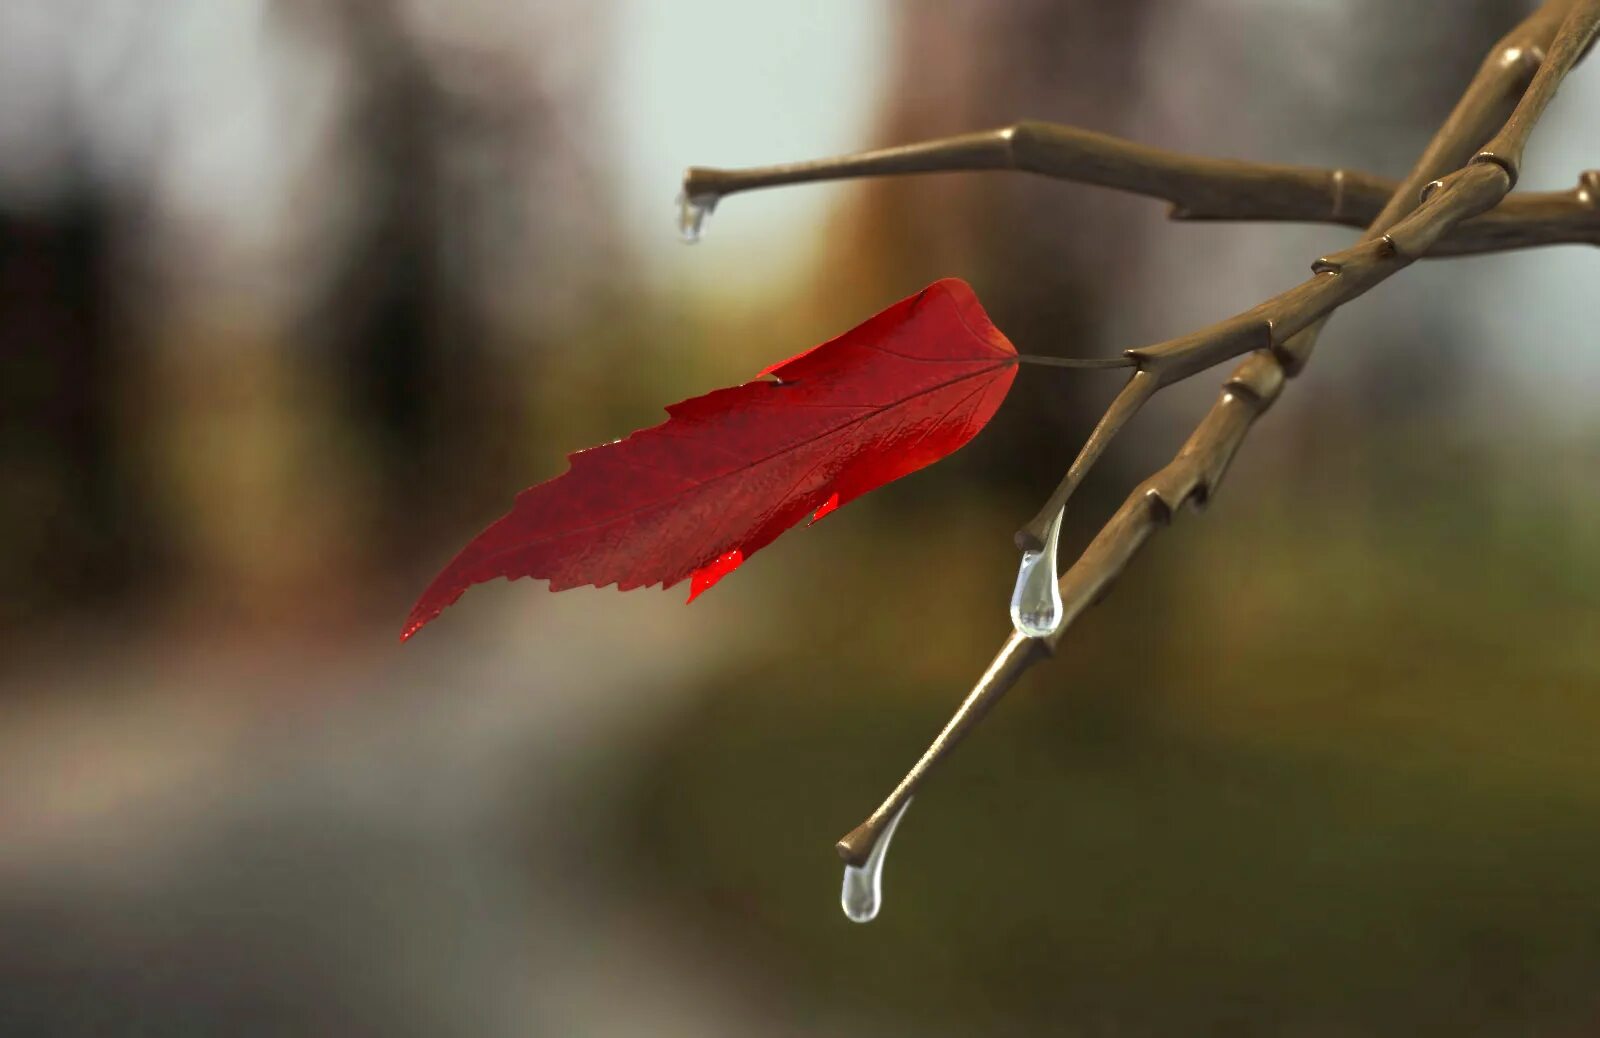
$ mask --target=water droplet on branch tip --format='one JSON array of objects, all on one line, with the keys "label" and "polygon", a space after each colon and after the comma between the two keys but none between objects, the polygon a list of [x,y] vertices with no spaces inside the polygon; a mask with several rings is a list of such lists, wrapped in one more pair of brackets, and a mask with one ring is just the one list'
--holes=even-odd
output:
[{"label": "water droplet on branch tip", "polygon": [[1057,513],[1047,530],[1041,551],[1024,551],[1010,606],[1010,614],[1015,629],[1027,638],[1043,638],[1054,634],[1063,624],[1064,610],[1057,579],[1057,551],[1064,509]]},{"label": "water droplet on branch tip", "polygon": [[676,199],[679,208],[678,219],[678,230],[683,241],[690,244],[698,242],[702,238],[706,221],[715,208],[720,198],[718,194],[706,193],[691,195],[681,191]]},{"label": "water droplet on branch tip", "polygon": [[841,906],[847,918],[856,923],[870,922],[878,915],[882,901],[882,871],[892,836],[911,802],[909,797],[883,829],[870,851],[866,862],[859,866],[845,865],[841,899]]}]

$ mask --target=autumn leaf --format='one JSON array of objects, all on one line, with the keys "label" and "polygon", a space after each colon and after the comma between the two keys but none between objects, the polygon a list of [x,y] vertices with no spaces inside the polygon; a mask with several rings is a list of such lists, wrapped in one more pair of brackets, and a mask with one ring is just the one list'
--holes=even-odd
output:
[{"label": "autumn leaf", "polygon": [[757,380],[671,405],[667,422],[573,455],[566,473],[519,493],[512,510],[473,539],[430,584],[408,616],[401,640],[407,639],[474,584],[500,577],[548,578],[551,590],[615,583],[622,590],[691,579],[691,600],[808,514],[815,520],[861,495],[946,456],[967,442],[989,422],[1011,385],[1018,356],[1007,338],[994,327],[966,282],[952,278],[938,281],[844,334],[764,371]]}]

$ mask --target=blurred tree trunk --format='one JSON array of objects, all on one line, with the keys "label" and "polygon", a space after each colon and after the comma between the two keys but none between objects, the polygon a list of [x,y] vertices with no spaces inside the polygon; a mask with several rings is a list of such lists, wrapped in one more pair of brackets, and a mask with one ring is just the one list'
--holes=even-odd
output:
[{"label": "blurred tree trunk", "polygon": [[327,366],[343,396],[336,408],[371,477],[361,483],[370,519],[363,536],[374,560],[416,554],[456,502],[497,414],[506,412],[511,383],[493,370],[485,346],[485,327],[472,297],[475,252],[454,239],[467,234],[466,211],[452,195],[448,165],[462,113],[442,86],[396,5],[368,0],[340,0],[296,12],[342,53],[353,87],[339,147],[349,155],[358,184],[357,230],[303,322],[316,350],[314,364]]},{"label": "blurred tree trunk", "polygon": [[[861,300],[856,308],[865,313],[940,276],[959,275],[973,282],[996,321],[1024,352],[1086,355],[1111,349],[1098,333],[1103,317],[1140,258],[1120,231],[1131,208],[1149,203],[1017,174],[992,173],[910,177],[871,182],[841,220],[839,263],[824,276],[830,292]],[[1137,55],[1152,5],[1146,0],[1113,4],[1090,0],[1025,0],[998,4],[906,3],[899,7],[892,82],[876,144],[895,144],[1040,118],[1121,134],[1140,89]],[[1105,403],[1115,378],[1030,372],[1015,383],[1004,422],[995,423],[980,449],[982,466],[992,485],[1010,487],[1021,502],[1044,497],[1062,472]],[[970,451],[952,464],[979,464]]]},{"label": "blurred tree trunk", "polygon": [[0,564],[0,631],[67,605],[92,606],[114,599],[147,571],[152,546],[147,515],[122,468],[117,442],[118,388],[125,361],[117,315],[112,243],[118,216],[111,197],[80,169],[67,169],[62,176],[71,186],[49,207],[0,213],[0,463],[0,537],[6,541]]},{"label": "blurred tree trunk", "polygon": [[[551,96],[575,84],[551,84],[497,51],[455,46],[416,26],[405,9],[382,0],[291,5],[303,31],[320,34],[343,55],[353,87],[340,144],[358,181],[356,227],[331,278],[302,320],[343,394],[343,420],[371,467],[368,549],[376,560],[408,559],[433,569],[439,543],[452,544],[504,508],[509,473],[526,451],[527,430],[538,425],[536,379],[540,358],[598,276],[617,272],[603,263],[604,207],[593,201],[594,178],[580,175],[590,156],[553,143],[594,97]],[[494,19],[470,14],[461,23],[474,34],[487,32]],[[593,49],[590,37],[566,35],[560,47]]]}]

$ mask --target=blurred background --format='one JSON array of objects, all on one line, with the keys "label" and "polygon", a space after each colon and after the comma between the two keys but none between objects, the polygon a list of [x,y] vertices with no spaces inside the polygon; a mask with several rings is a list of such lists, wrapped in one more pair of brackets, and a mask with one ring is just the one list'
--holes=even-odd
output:
[{"label": "blurred background", "polygon": [[[401,650],[399,623],[426,580],[523,487],[561,472],[565,453],[660,421],[662,404],[748,378],[946,274],[967,278],[1021,350],[1096,357],[1199,327],[1300,281],[1311,259],[1353,240],[1343,228],[1169,225],[1159,203],[1011,174],[967,174],[787,189],[726,199],[697,247],[677,242],[672,201],[682,167],[796,160],[1041,117],[1206,154],[1404,172],[1496,37],[1529,7],[1513,0],[1217,0],[741,3],[736,0],[7,0],[0,8],[0,1035],[1594,1034],[1600,1025],[1600,448],[1595,252],[1578,248],[1420,264],[1337,316],[1313,365],[1254,432],[1213,506],[1152,541],[1112,596],[1027,678],[927,788],[896,837],[882,916],[865,928],[843,919],[832,842],[874,808],[963,696],[1006,634],[1015,529],[1049,491],[1119,381],[1113,374],[1028,369],[990,429],[957,455],[778,542],[690,609],[674,591],[548,593],[533,581],[483,585]],[[1136,481],[1169,457],[1216,393],[1220,371],[1164,394],[1097,472],[1069,516],[1072,554]],[[1522,185],[1566,189],[1591,165],[1600,75],[1582,67],[1535,135]]]}]

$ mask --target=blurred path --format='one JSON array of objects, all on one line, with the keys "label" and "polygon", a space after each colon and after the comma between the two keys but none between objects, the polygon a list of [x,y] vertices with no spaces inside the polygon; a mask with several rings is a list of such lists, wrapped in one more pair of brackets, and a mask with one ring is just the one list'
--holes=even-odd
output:
[{"label": "blurred path", "polygon": [[[595,594],[534,599],[538,613],[495,628],[465,608],[400,651],[389,628],[325,645],[144,641],[26,663],[0,685],[0,1033],[556,1035],[734,1035],[761,1029],[752,985],[670,932],[606,875],[622,863],[585,859],[606,780],[631,742],[680,701],[705,638],[693,635],[687,611],[662,608],[660,597]],[[629,630],[625,649],[607,630]]]}]

